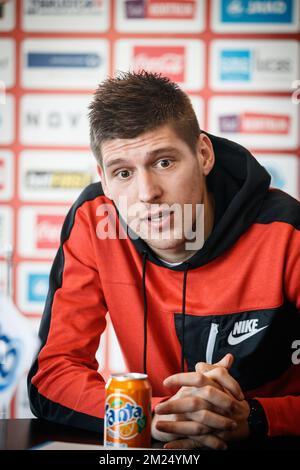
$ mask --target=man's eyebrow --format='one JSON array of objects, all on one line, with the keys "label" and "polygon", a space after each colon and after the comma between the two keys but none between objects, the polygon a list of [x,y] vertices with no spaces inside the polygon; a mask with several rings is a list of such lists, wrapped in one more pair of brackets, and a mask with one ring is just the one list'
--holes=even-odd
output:
[{"label": "man's eyebrow", "polygon": [[159,148],[147,153],[147,157],[150,158],[152,158],[162,153],[167,153],[169,152],[175,154],[173,153],[179,154],[179,152],[177,148],[175,147],[170,146],[166,147],[163,147]]},{"label": "man's eyebrow", "polygon": [[118,158],[110,160],[106,165],[105,163],[106,168],[108,168],[114,165],[120,164],[124,164],[128,163],[127,160],[121,158]]},{"label": "man's eyebrow", "polygon": [[[165,147],[159,148],[149,152],[147,152],[146,157],[147,160],[153,158],[162,153],[172,152],[173,153],[179,154],[179,152],[176,147],[168,146],[170,147]],[[105,165],[107,169],[108,168],[115,165],[122,164],[128,164],[127,160],[123,158],[115,158],[117,159],[112,159]]]}]

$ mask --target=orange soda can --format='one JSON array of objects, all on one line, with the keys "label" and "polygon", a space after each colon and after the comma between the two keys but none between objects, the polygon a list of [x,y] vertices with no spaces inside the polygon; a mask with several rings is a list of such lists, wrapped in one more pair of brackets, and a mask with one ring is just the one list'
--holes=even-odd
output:
[{"label": "orange soda can", "polygon": [[151,447],[151,405],[152,389],[147,374],[133,373],[113,374],[108,381],[106,385],[106,394],[104,424],[104,445],[114,447],[124,448],[131,447],[140,447],[142,448]]}]

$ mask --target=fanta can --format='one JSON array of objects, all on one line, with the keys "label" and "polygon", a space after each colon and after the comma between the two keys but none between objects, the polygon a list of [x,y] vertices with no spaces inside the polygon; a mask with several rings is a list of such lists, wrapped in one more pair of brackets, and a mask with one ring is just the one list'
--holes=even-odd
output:
[{"label": "fanta can", "polygon": [[106,385],[105,418],[104,416],[104,445],[114,447],[124,448],[131,447],[140,447],[142,448],[151,447],[151,402],[152,392],[151,385],[146,374],[134,373],[127,373],[123,374],[113,374],[108,381]]}]

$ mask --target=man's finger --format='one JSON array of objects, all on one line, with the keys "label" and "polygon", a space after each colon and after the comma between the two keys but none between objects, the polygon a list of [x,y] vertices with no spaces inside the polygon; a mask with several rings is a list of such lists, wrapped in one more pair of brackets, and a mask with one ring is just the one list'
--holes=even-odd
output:
[{"label": "man's finger", "polygon": [[[202,429],[202,425],[204,425],[215,430],[233,430],[237,428],[237,423],[231,419],[208,410],[201,410],[193,413],[193,420],[180,422],[178,421],[157,421],[156,427],[161,431],[170,433],[179,434],[197,434],[197,428]],[[189,432],[193,429],[196,432]]]},{"label": "man's finger", "polygon": [[201,398],[201,397],[193,395],[195,396],[188,396],[171,400],[171,399],[160,404],[155,407],[155,413],[159,415],[168,414],[175,414],[198,411],[202,409],[212,409],[211,405]]},{"label": "man's finger", "polygon": [[221,359],[221,360],[214,364],[215,366],[219,366],[224,367],[227,369],[230,369],[234,361],[234,357],[232,354],[228,353]]},{"label": "man's finger", "polygon": [[155,409],[155,411],[158,415],[175,413],[176,414],[181,413],[194,412],[203,409],[211,410],[216,407],[224,413],[232,413],[235,400],[227,394],[219,390],[212,386],[208,385],[198,389],[197,393],[192,395],[168,400],[158,405]]},{"label": "man's finger", "polygon": [[163,446],[166,449],[194,449],[203,447],[207,447],[212,449],[221,450],[225,450],[227,447],[226,443],[218,437],[211,434],[203,435],[196,439],[195,438],[181,439],[169,442]]},{"label": "man's finger", "polygon": [[178,373],[168,377],[163,381],[164,386],[171,388],[177,388],[185,386],[201,387],[209,383],[209,381],[204,374],[199,373],[195,372],[185,372],[181,373]]},{"label": "man's finger", "polygon": [[212,408],[212,406],[220,410],[224,413],[232,413],[234,410],[235,403],[237,403],[235,399],[227,393],[223,391],[218,389],[214,386],[210,385],[206,385],[198,390],[197,396],[204,400],[206,407],[208,410]]},{"label": "man's finger", "polygon": [[194,448],[202,447],[200,442],[197,442],[191,439],[179,439],[170,442],[164,445],[164,448],[167,449],[196,449]]},{"label": "man's finger", "polygon": [[221,360],[216,363],[213,364],[209,364],[204,362],[200,362],[196,364],[195,368],[196,372],[200,372],[203,373],[207,372],[212,369],[218,367],[225,367],[226,369],[230,369],[234,361],[234,356],[228,352]]},{"label": "man's finger", "polygon": [[240,387],[238,383],[228,372],[224,367],[219,367],[212,369],[205,374],[207,378],[209,378],[215,381],[225,389],[229,391],[233,396],[239,400],[244,400],[245,398]]},{"label": "man's finger", "polygon": [[157,421],[156,427],[160,432],[164,432],[168,433],[175,434],[182,436],[187,436],[189,435],[194,436],[198,436],[203,434],[207,434],[213,431],[209,427],[205,425],[198,422],[192,421]]}]

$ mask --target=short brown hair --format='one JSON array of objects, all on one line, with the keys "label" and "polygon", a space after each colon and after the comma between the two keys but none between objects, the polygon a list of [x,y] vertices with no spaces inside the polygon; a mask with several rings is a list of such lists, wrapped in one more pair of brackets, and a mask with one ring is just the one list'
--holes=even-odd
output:
[{"label": "short brown hair", "polygon": [[90,133],[91,148],[99,164],[102,165],[101,143],[117,138],[126,139],[134,138],[165,124],[170,124],[180,138],[188,144],[191,149],[195,154],[197,141],[201,131],[189,97],[180,89],[178,85],[160,74],[144,71],[139,72],[130,72],[122,73],[113,78],[109,78],[99,85],[95,93],[94,98],[89,107]]}]

